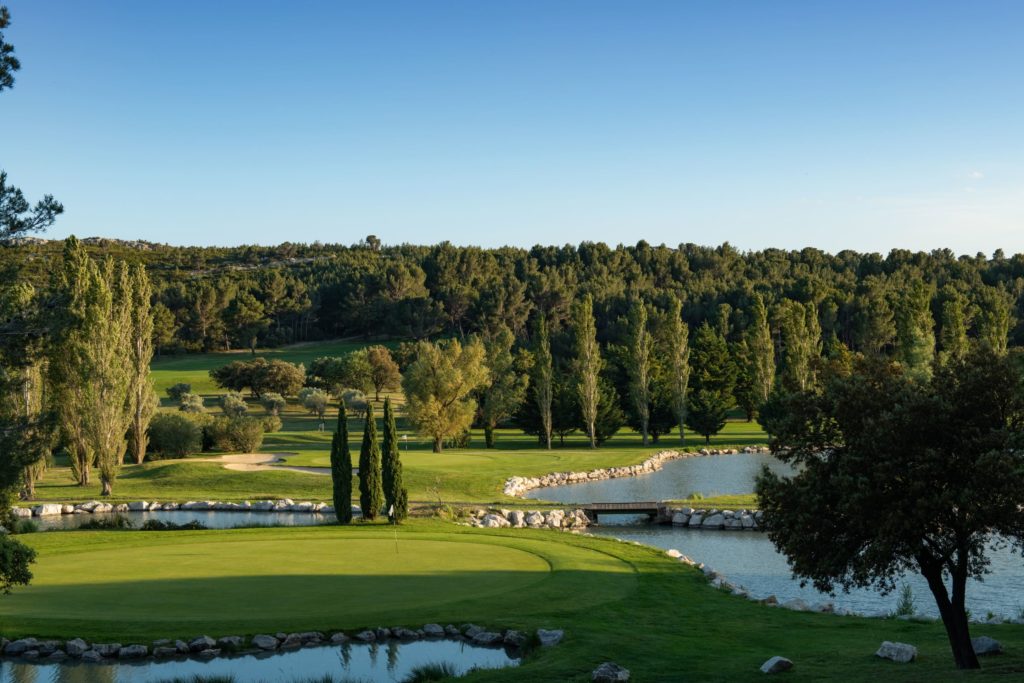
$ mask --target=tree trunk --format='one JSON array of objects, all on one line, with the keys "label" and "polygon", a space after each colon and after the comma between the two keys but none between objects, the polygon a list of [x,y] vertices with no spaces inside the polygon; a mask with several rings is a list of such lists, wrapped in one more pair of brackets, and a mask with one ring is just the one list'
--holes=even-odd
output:
[{"label": "tree trunk", "polygon": [[34,475],[29,468],[26,468],[24,474],[24,492],[25,500],[33,500],[35,496],[35,479]]},{"label": "tree trunk", "polygon": [[106,478],[102,478],[102,486],[101,495],[105,497],[112,495],[112,482]]},{"label": "tree trunk", "polygon": [[433,441],[433,449],[432,449],[434,453],[441,453],[443,450],[443,437],[435,437]]},{"label": "tree trunk", "polygon": [[642,446],[648,446],[649,438],[648,429],[648,425],[646,420],[644,420],[642,426]]},{"label": "tree trunk", "polygon": [[489,449],[494,448],[494,427],[488,424],[485,424],[484,429],[485,443],[485,447]]},{"label": "tree trunk", "polygon": [[938,565],[922,566],[922,572],[936,601],[949,641],[957,669],[979,669],[980,665],[972,646],[969,630],[969,626],[964,604],[966,581],[966,571],[956,571],[953,575],[953,601],[951,601],[942,578],[942,570]]}]

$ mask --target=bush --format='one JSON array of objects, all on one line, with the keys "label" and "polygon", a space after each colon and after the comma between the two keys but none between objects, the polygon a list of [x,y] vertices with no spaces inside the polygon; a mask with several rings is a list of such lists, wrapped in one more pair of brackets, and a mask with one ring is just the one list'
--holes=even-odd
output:
[{"label": "bush", "polygon": [[178,383],[167,388],[166,391],[167,395],[174,401],[180,401],[183,395],[187,394],[191,394],[192,388],[190,383]]},{"label": "bush", "polygon": [[446,662],[440,662],[436,663],[428,663],[417,666],[412,669],[408,676],[403,679],[401,683],[429,683],[435,681],[441,681],[458,676],[458,671],[454,665]]},{"label": "bush", "polygon": [[15,522],[13,533],[16,534],[22,534],[35,533],[39,531],[40,527],[36,521],[29,519],[20,519]]},{"label": "bush", "polygon": [[367,399],[364,393],[357,389],[344,389],[340,395],[340,399],[351,412],[358,413],[366,411]]},{"label": "bush", "polygon": [[225,415],[230,418],[234,418],[242,416],[247,412],[248,408],[243,397],[238,392],[229,392],[221,397],[220,404],[222,410]]},{"label": "bush", "polygon": [[256,452],[261,447],[264,436],[264,428],[263,421],[255,418],[245,417],[238,417],[228,420],[228,437],[234,449],[245,453]]},{"label": "bush", "polygon": [[197,520],[193,520],[185,523],[179,524],[171,522],[167,522],[157,519],[147,519],[140,529],[146,531],[166,531],[189,530],[206,530],[208,527]]},{"label": "bush", "polygon": [[230,420],[225,417],[217,417],[210,420],[203,428],[203,433],[204,449],[209,450],[215,449],[218,450],[229,451],[234,449],[229,430]]},{"label": "bush", "polygon": [[285,408],[287,404],[286,400],[279,393],[266,393],[261,396],[260,402],[269,415],[274,416],[278,416],[281,410]]},{"label": "bush", "polygon": [[272,433],[280,431],[283,425],[282,420],[276,415],[269,415],[262,418],[263,428],[265,433]]},{"label": "bush", "polygon": [[77,529],[84,530],[125,530],[132,529],[134,525],[129,519],[121,515],[116,515],[109,518],[91,519],[81,524]]},{"label": "bush", "polygon": [[150,457],[157,455],[164,458],[181,458],[191,453],[201,451],[203,444],[203,434],[201,429],[194,421],[183,415],[175,413],[159,413],[152,418],[149,428],[149,445]]},{"label": "bush", "polygon": [[179,410],[188,413],[204,413],[204,402],[202,396],[190,393],[183,393],[179,399]]}]

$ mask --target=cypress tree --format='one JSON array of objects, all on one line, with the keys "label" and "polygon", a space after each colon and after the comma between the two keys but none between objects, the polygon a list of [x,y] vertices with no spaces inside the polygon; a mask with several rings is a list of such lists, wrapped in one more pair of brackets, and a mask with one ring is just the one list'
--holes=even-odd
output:
[{"label": "cypress tree", "polygon": [[[383,447],[382,454],[382,475],[384,498],[384,507],[389,511],[389,518],[396,522],[403,520],[407,515],[408,502],[403,487],[403,472],[400,457],[398,434],[390,398],[386,398],[384,404]],[[393,506],[394,512],[390,513]]]},{"label": "cypress tree", "polygon": [[351,524],[352,516],[351,502],[352,498],[352,464],[348,441],[347,412],[343,400],[339,406],[338,423],[332,439],[331,454],[330,460],[333,489],[333,500],[336,518],[340,524]]},{"label": "cypress tree", "polygon": [[367,521],[374,521],[381,509],[383,501],[383,493],[381,481],[381,453],[377,437],[376,427],[372,404],[368,402],[359,462],[360,494],[360,503],[363,519]]}]

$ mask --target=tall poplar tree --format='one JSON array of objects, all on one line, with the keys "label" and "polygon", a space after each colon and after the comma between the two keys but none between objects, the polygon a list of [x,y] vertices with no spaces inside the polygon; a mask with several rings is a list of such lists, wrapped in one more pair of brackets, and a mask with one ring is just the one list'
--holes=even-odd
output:
[{"label": "tall poplar tree", "polygon": [[483,424],[486,448],[494,448],[494,433],[498,424],[512,416],[525,399],[530,375],[524,370],[529,367],[528,354],[515,355],[512,351],[514,336],[511,330],[503,323],[498,323],[493,331],[483,336],[485,356],[484,362],[487,367],[487,380],[480,390],[479,401],[480,422]]},{"label": "tall poplar tree", "polygon": [[593,299],[589,293],[573,306],[573,325],[575,348],[575,376],[581,414],[587,433],[591,448],[597,448],[596,422],[599,407],[600,393],[599,379],[603,363],[596,335],[596,325],[593,313]]},{"label": "tall poplar tree", "polygon": [[629,344],[627,350],[627,369],[629,376],[629,391],[639,423],[643,445],[648,446],[651,396],[652,366],[651,357],[653,346],[651,335],[648,329],[648,316],[646,306],[642,299],[637,299],[631,306],[629,314]]},{"label": "tall poplar tree", "polygon": [[542,429],[541,438],[547,449],[552,450],[552,405],[554,394],[553,360],[550,345],[550,340],[546,321],[543,315],[539,315],[537,324],[532,377],[532,397],[536,404]]},{"label": "tall poplar tree", "polygon": [[965,297],[956,290],[949,289],[943,292],[945,298],[941,310],[941,325],[939,339],[939,362],[943,365],[951,361],[963,359],[969,349],[968,330],[967,301]]},{"label": "tall poplar tree", "polygon": [[780,302],[777,315],[781,332],[783,365],[781,377],[783,385],[789,391],[805,391],[814,384],[816,363],[821,351],[821,342],[820,325],[817,319],[817,307],[812,303],[803,304],[787,299]]},{"label": "tall poplar tree", "polygon": [[978,312],[975,321],[979,343],[999,354],[1006,354],[1008,346],[1008,337],[1013,321],[1012,309],[1013,301],[1012,296],[1000,287],[991,287],[982,285],[977,293],[977,299]]},{"label": "tall poplar tree", "polygon": [[156,410],[157,399],[150,373],[150,364],[153,354],[153,320],[151,304],[152,291],[148,277],[142,264],[136,264],[131,270],[132,297],[131,302],[131,356],[130,399],[131,423],[129,434],[129,450],[136,464],[141,464],[145,458],[148,441],[147,433],[150,421]]},{"label": "tall poplar tree", "polygon": [[384,404],[383,442],[382,457],[382,481],[384,500],[384,506],[388,511],[389,517],[394,523],[405,519],[408,513],[408,499],[403,480],[403,469],[400,457],[398,432],[390,397],[386,397]]},{"label": "tall poplar tree", "polygon": [[759,405],[767,401],[774,385],[776,369],[775,358],[775,351],[768,319],[767,311],[761,296],[755,294],[753,304],[751,308],[751,319],[750,324],[746,331],[745,340],[749,363],[749,371],[755,398]]},{"label": "tall poplar tree", "polygon": [[896,355],[911,376],[926,379],[931,376],[935,350],[934,320],[931,311],[931,291],[921,278],[917,277],[902,286],[894,307],[896,315]]},{"label": "tall poplar tree", "polygon": [[682,304],[678,297],[673,295],[670,300],[670,304],[660,329],[661,355],[673,414],[679,429],[680,441],[685,443],[685,427],[690,376],[689,328],[682,318]]},{"label": "tall poplar tree", "polygon": [[340,524],[349,524],[352,520],[352,463],[348,440],[347,410],[342,400],[339,407],[337,426],[332,438],[330,460],[335,516]]},{"label": "tall poplar tree", "polygon": [[359,461],[360,497],[360,503],[363,519],[367,521],[374,521],[381,510],[383,501],[383,494],[381,476],[381,452],[377,437],[376,423],[374,417],[372,403],[367,402],[366,415]]}]

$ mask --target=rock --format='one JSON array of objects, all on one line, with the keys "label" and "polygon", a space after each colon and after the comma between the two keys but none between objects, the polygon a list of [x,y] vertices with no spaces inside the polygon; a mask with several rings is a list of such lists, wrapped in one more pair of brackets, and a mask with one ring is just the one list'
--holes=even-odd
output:
[{"label": "rock", "polygon": [[689,523],[690,516],[680,511],[676,512],[672,515],[671,521],[672,525],[685,526]]},{"label": "rock", "polygon": [[545,524],[549,527],[555,529],[561,528],[565,515],[564,511],[560,510],[551,510],[545,516]]},{"label": "rock", "polygon": [[186,655],[190,653],[191,651],[188,644],[184,641],[180,640],[175,640],[174,645],[175,649],[179,654]]},{"label": "rock", "polygon": [[164,659],[174,657],[179,654],[177,648],[166,646],[153,647],[152,653],[153,657],[159,659]]},{"label": "rock", "polygon": [[462,632],[466,637],[472,639],[476,635],[486,630],[482,627],[474,624],[465,624],[462,628]]},{"label": "rock", "polygon": [[544,525],[544,517],[539,511],[531,511],[526,516],[524,521],[527,526],[531,528],[538,528]]},{"label": "rock", "polygon": [[97,663],[103,660],[103,656],[96,650],[92,649],[85,652],[81,655],[80,661],[90,663]]},{"label": "rock", "polygon": [[506,631],[503,638],[503,643],[509,647],[518,648],[523,647],[528,641],[526,634],[520,631],[511,629]]},{"label": "rock", "polygon": [[976,655],[981,656],[1002,654],[1003,650],[1001,643],[993,638],[986,636],[980,636],[971,639],[972,646]]},{"label": "rock", "polygon": [[355,634],[354,638],[360,641],[369,643],[371,642],[375,642],[377,638],[375,632],[371,630],[365,630]]},{"label": "rock", "polygon": [[484,516],[481,521],[481,526],[485,528],[502,528],[510,526],[510,522],[505,518],[497,514],[492,513]]},{"label": "rock", "polygon": [[312,512],[313,504],[310,502],[300,502],[290,506],[290,510],[293,512],[303,512],[307,513]]},{"label": "rock", "polygon": [[303,643],[300,634],[293,633],[287,635],[287,636],[280,645],[281,649],[295,649],[301,647]]},{"label": "rock", "polygon": [[340,644],[347,642],[349,638],[346,634],[341,632],[333,633],[330,639],[330,643],[335,645]]},{"label": "rock", "polygon": [[407,628],[401,627],[395,627],[391,629],[392,637],[402,640],[414,640],[418,638],[417,632]]},{"label": "rock", "polygon": [[62,515],[62,504],[41,504],[32,508],[32,514],[36,516],[47,516]]},{"label": "rock", "polygon": [[917,656],[917,648],[911,645],[897,642],[884,641],[876,652],[875,656],[891,660],[900,663],[908,663],[914,661]]},{"label": "rock", "polygon": [[378,627],[375,632],[378,640],[386,640],[392,636],[390,629],[382,627]]},{"label": "rock", "polygon": [[75,509],[73,505],[68,504],[64,504],[62,507],[62,514],[73,514]]},{"label": "rock", "polygon": [[788,671],[794,667],[792,661],[784,657],[778,656],[774,656],[764,662],[760,668],[761,672],[768,674],[774,674]]},{"label": "rock", "polygon": [[15,517],[22,518],[32,517],[32,509],[24,507],[12,507],[12,512]]},{"label": "rock", "polygon": [[139,659],[147,656],[149,652],[149,648],[145,645],[139,644],[133,644],[120,648],[118,652],[118,658],[123,660],[128,659]]},{"label": "rock", "polygon": [[125,513],[130,511],[127,504],[122,503],[114,505],[113,511],[117,513]]},{"label": "rock", "polygon": [[512,510],[508,516],[508,520],[511,526],[518,528],[520,528],[526,525],[526,515],[523,511],[517,510]]},{"label": "rock", "polygon": [[164,503],[161,509],[167,511],[175,511],[179,509],[179,504],[175,503]]},{"label": "rock", "polygon": [[592,673],[591,680],[595,683],[618,683],[625,682],[630,680],[630,671],[613,662],[605,662],[596,668]]},{"label": "rock", "polygon": [[241,649],[244,643],[244,639],[239,636],[225,636],[217,639],[217,645],[222,648],[232,651]]},{"label": "rock", "polygon": [[252,510],[256,511],[267,512],[271,511],[274,507],[274,503],[270,501],[258,501],[252,504]]},{"label": "rock", "polygon": [[321,632],[300,632],[298,635],[303,644],[303,645],[318,644],[322,643],[325,638],[324,634]]},{"label": "rock", "polygon": [[221,650],[218,648],[208,648],[203,650],[202,650],[196,654],[197,657],[203,659],[212,659],[221,655]]},{"label": "rock", "polygon": [[259,634],[252,638],[251,643],[253,646],[261,650],[268,651],[277,649],[279,643],[278,639],[273,636],[265,634]]},{"label": "rock", "polygon": [[41,656],[47,656],[61,649],[61,641],[55,640],[47,640],[45,641],[39,641],[36,648],[39,652]]},{"label": "rock", "polygon": [[445,635],[451,638],[456,638],[461,636],[461,632],[456,626],[449,624],[444,629]]},{"label": "rock", "polygon": [[781,607],[794,611],[799,611],[804,612],[811,611],[811,607],[804,601],[798,598],[795,598],[781,604]]},{"label": "rock", "polygon": [[4,654],[10,656],[16,656],[21,655],[28,651],[37,647],[38,641],[34,638],[24,638],[12,641],[7,644],[4,649]]},{"label": "rock", "polygon": [[475,644],[483,646],[491,646],[499,644],[504,640],[502,634],[486,631],[481,631],[472,636],[472,640]]},{"label": "rock", "polygon": [[702,513],[697,512],[691,515],[690,514],[688,525],[690,527],[701,527],[704,517]]},{"label": "rock", "polygon": [[129,502],[127,505],[129,511],[145,511],[149,509],[149,503],[145,501],[137,501],[133,502]]},{"label": "rock", "polygon": [[564,636],[564,631],[560,629],[537,629],[537,636],[541,646],[548,647],[556,645],[560,643]]},{"label": "rock", "polygon": [[80,638],[76,638],[65,642],[65,650],[67,654],[73,657],[81,657],[85,652],[89,650],[89,646],[87,642]]},{"label": "rock", "polygon": [[444,637],[445,631],[443,627],[438,624],[425,624],[422,630],[427,637],[434,638],[439,638]]},{"label": "rock", "polygon": [[110,643],[106,644],[93,644],[93,650],[99,653],[103,657],[114,657],[118,655],[122,645],[119,643]]},{"label": "rock", "polygon": [[676,549],[669,549],[665,552],[667,556],[674,559],[682,558],[682,553]]},{"label": "rock", "polygon": [[721,513],[714,513],[703,519],[701,523],[701,528],[720,529],[724,527],[725,521],[725,516]]},{"label": "rock", "polygon": [[216,641],[209,636],[203,635],[189,641],[188,645],[190,652],[197,653],[216,646]]},{"label": "rock", "polygon": [[64,652],[60,650],[55,650],[46,657],[46,660],[50,662],[61,662],[68,658],[68,655]]}]

